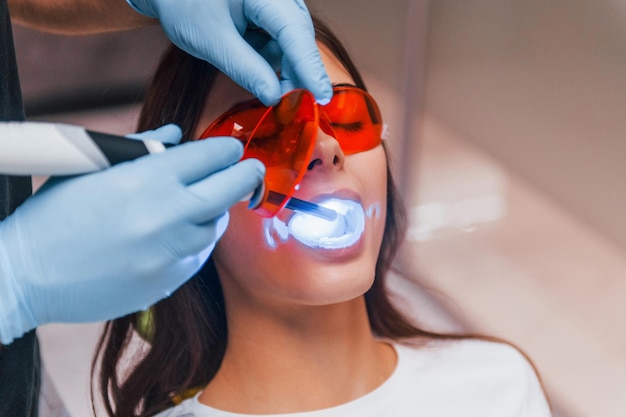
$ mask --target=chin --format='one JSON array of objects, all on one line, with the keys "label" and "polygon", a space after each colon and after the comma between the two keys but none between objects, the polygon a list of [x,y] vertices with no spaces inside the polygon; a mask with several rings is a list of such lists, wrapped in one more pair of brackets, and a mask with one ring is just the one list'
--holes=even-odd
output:
[{"label": "chin", "polygon": [[316,273],[305,277],[300,275],[301,281],[294,298],[299,300],[300,303],[307,305],[317,305],[317,306],[338,304],[352,300],[365,294],[372,287],[374,280],[374,267],[356,267],[353,265],[334,266],[326,265],[317,270]]}]

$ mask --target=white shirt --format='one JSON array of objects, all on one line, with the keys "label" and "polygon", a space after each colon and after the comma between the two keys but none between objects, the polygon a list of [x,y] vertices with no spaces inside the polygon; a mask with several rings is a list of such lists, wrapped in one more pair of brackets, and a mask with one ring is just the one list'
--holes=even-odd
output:
[{"label": "white shirt", "polygon": [[[548,404],[532,366],[516,349],[504,344],[475,340],[437,341],[421,347],[410,347],[405,345],[393,344],[398,356],[397,366],[391,376],[379,387],[362,397],[341,405],[316,411],[264,416],[269,417],[412,417],[420,416],[429,417],[547,417],[551,415]],[[200,403],[197,395],[161,413],[156,417],[246,417],[246,415],[222,411]]]}]

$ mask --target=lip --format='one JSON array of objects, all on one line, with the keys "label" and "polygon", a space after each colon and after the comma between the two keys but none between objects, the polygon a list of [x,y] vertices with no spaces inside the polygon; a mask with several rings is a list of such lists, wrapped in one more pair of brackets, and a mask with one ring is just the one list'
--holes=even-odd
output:
[{"label": "lip", "polygon": [[296,240],[296,244],[310,253],[317,258],[326,261],[334,261],[339,262],[351,259],[359,255],[364,250],[365,241],[362,236],[355,244],[344,248],[334,249],[319,248],[313,249],[303,244]]},{"label": "lip", "polygon": [[[341,227],[340,224],[334,225],[322,223],[318,225],[315,223],[323,220],[311,215],[311,236],[307,230],[308,217],[296,218],[296,216],[308,215],[290,210],[281,211],[278,216],[264,220],[263,225],[265,239],[270,248],[275,249],[280,245],[290,242],[308,253],[307,257],[312,256],[327,262],[331,261],[342,262],[357,256],[364,250],[367,232],[366,227],[370,209],[363,207],[362,198],[357,192],[347,188],[342,188],[329,192],[309,193],[301,192],[294,196],[330,208],[336,208],[342,217],[337,221],[342,221],[354,228],[351,233],[335,235],[339,230],[333,227]],[[353,214],[344,217],[344,210]],[[328,230],[329,235],[326,236],[324,230]],[[292,223],[298,221],[297,225]],[[291,227],[296,227],[295,231]]]},{"label": "lip", "polygon": [[[341,261],[352,258],[362,252],[365,240],[364,237],[365,230],[363,228],[354,241],[346,246],[330,247],[325,245],[312,247],[312,246],[294,235],[292,237],[298,246],[313,254],[313,256],[318,257],[327,261],[332,260],[337,261]],[[309,201],[319,204],[324,204],[325,202],[338,201],[336,200],[350,202],[349,206],[359,206],[363,217],[356,216],[361,219],[360,222],[365,220],[365,214],[360,195],[354,191],[349,189],[340,189],[333,192],[316,194]],[[290,213],[286,220],[286,224],[289,226],[296,213]]]},{"label": "lip", "polygon": [[324,193],[318,194],[314,196],[309,200],[315,203],[319,203],[323,201],[331,198],[340,199],[350,200],[361,204],[361,198],[359,194],[352,190],[348,189],[341,189],[333,192],[328,193]]}]

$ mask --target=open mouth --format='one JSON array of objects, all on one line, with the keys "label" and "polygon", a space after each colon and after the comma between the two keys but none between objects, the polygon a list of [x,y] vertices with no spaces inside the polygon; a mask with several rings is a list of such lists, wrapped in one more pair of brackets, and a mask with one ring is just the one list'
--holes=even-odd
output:
[{"label": "open mouth", "polygon": [[277,244],[274,235],[282,241],[286,241],[290,236],[302,244],[311,248],[330,249],[341,249],[349,247],[357,243],[363,234],[365,223],[365,213],[361,204],[352,200],[335,198],[334,197],[317,203],[321,206],[335,210],[338,214],[335,220],[330,221],[305,213],[297,212],[289,219],[287,224],[277,218],[268,219],[265,224],[265,235],[267,243],[274,249]]}]

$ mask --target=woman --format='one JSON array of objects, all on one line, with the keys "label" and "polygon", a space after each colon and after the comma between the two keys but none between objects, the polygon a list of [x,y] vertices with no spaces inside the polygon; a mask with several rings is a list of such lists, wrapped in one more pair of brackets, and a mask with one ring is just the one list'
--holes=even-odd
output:
[{"label": "woman", "polygon": [[[99,380],[105,405],[110,415],[211,416],[261,415],[316,416],[549,416],[550,410],[537,377],[527,358],[509,345],[478,337],[441,335],[416,328],[393,307],[386,294],[384,279],[403,236],[404,215],[389,169],[385,147],[379,140],[354,151],[339,132],[362,129],[360,124],[338,122],[328,106],[319,108],[322,120],[310,163],[294,197],[332,204],[351,204],[361,213],[362,233],[352,226],[330,231],[332,244],[311,244],[290,229],[300,216],[284,209],[272,221],[259,216],[240,203],[231,210],[229,227],[198,276],[151,309],[148,337],[150,345],[128,373],[123,373],[124,356],[140,319],[133,315],[108,323],[101,341]],[[232,106],[249,107],[250,95],[207,64],[172,48],[165,56],[155,76],[140,119],[140,131],[171,122],[181,125],[187,139],[198,138]],[[372,104],[359,73],[343,47],[326,26],[316,19],[316,34],[326,68],[335,87],[335,98],[351,92],[369,109]],[[342,241],[344,231],[357,237]]]}]

